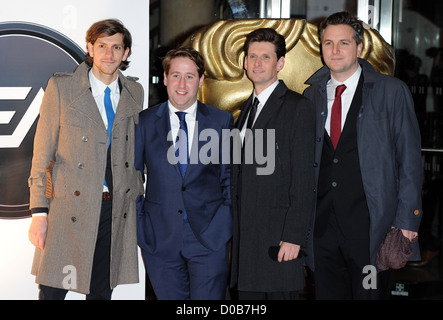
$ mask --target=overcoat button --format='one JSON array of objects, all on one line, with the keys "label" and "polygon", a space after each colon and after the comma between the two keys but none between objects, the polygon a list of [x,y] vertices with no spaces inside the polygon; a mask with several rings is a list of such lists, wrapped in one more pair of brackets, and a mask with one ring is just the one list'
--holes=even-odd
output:
[{"label": "overcoat button", "polygon": [[71,217],[71,221],[74,222],[78,221],[77,220],[77,218],[75,217]]},{"label": "overcoat button", "polygon": [[126,219],[127,215],[127,213],[124,213],[123,218]]},{"label": "overcoat button", "polygon": [[82,139],[83,142],[88,142],[88,137],[87,136],[83,136]]},{"label": "overcoat button", "polygon": [[127,162],[126,161],[125,165],[128,169],[129,166],[129,163]]},{"label": "overcoat button", "polygon": [[79,192],[78,190],[74,192],[75,197],[76,196],[80,196],[80,190]]},{"label": "overcoat button", "polygon": [[84,167],[84,163],[78,163],[78,167],[79,169],[83,169]]}]

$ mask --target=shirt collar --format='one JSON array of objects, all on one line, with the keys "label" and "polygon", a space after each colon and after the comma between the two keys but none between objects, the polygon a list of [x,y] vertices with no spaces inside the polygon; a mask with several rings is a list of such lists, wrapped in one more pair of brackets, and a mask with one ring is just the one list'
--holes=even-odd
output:
[{"label": "shirt collar", "polygon": [[336,80],[331,76],[331,84],[334,89],[335,91],[335,89],[338,85],[345,84],[347,89],[345,92],[353,92],[357,86],[362,70],[361,66],[358,63],[358,68],[354,74],[348,78],[348,79],[343,82],[340,82]]},{"label": "shirt collar", "polygon": [[180,110],[174,107],[170,101],[168,99],[168,103],[169,113],[171,115],[176,112],[181,111],[186,112],[187,114],[186,120],[194,120],[196,119],[197,105],[197,100],[188,108],[185,110]]},{"label": "shirt collar", "polygon": [[111,89],[111,93],[119,93],[118,76],[111,84],[107,85],[103,83],[103,82],[96,78],[92,71],[92,67],[89,73],[89,79],[91,87],[92,95],[95,97],[102,95],[104,95],[104,92],[107,86]]},{"label": "shirt collar", "polygon": [[279,82],[278,78],[276,81],[264,90],[258,95],[257,96],[254,89],[253,99],[254,98],[258,98],[259,102],[260,102],[260,106],[263,106],[266,102],[276,87],[279,83]]}]

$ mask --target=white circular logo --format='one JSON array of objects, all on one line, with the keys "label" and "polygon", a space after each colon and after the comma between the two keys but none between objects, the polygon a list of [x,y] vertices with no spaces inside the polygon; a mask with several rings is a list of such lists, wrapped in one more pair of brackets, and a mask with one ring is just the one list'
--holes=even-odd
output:
[{"label": "white circular logo", "polygon": [[54,72],[72,72],[85,58],[85,52],[68,38],[54,30],[36,24],[35,23],[0,23],[0,123],[0,218],[20,218],[29,216],[29,192],[27,181],[30,171],[33,148],[33,142],[39,110],[47,82]]}]

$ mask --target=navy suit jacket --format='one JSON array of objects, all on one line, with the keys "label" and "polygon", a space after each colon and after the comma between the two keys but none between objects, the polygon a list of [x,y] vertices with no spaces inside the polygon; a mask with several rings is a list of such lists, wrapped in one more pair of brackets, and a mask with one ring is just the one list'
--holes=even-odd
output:
[{"label": "navy suit jacket", "polygon": [[[233,118],[230,113],[202,103],[198,101],[195,132],[190,150],[191,158],[183,179],[176,163],[172,164],[168,156],[175,155],[172,140],[167,138],[170,131],[169,104],[165,102],[140,112],[139,124],[135,128],[135,168],[143,173],[145,168],[147,175],[145,196],[140,196],[137,201],[138,231],[138,242],[142,250],[152,255],[168,256],[168,252],[176,252],[180,250],[183,224],[183,213],[186,211],[188,221],[196,237],[202,245],[211,250],[217,250],[228,243],[232,235],[232,220],[230,190],[230,161],[222,161],[223,152],[230,152],[230,144],[223,146],[222,140],[223,134],[223,129],[233,129]],[[206,164],[200,160],[208,160],[208,156],[212,163]]]}]

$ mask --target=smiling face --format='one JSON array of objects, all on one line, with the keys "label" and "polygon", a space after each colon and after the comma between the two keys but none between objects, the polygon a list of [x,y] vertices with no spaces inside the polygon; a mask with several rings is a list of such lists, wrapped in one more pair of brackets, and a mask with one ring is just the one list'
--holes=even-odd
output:
[{"label": "smiling face", "polygon": [[254,84],[254,88],[257,94],[261,93],[266,88],[277,80],[277,75],[279,71],[283,69],[285,59],[282,55],[281,59],[277,59],[277,55],[275,51],[275,45],[270,42],[263,41],[261,42],[252,42],[249,46],[248,53],[245,57],[244,66],[247,72],[247,76]]},{"label": "smiling face", "polygon": [[167,88],[168,98],[172,105],[176,108],[183,111],[190,107],[197,99],[198,90],[203,85],[204,75],[200,77],[197,69],[197,65],[189,58],[185,57],[176,57],[171,60],[168,74],[164,73],[164,84]]},{"label": "smiling face", "polygon": [[129,53],[129,48],[124,49],[123,36],[120,32],[107,37],[99,37],[94,44],[88,42],[88,51],[90,56],[93,57],[93,64],[92,71],[97,78],[106,84],[109,84],[117,78],[119,68],[122,61],[126,61]]},{"label": "smiling face", "polygon": [[351,26],[343,24],[339,24],[337,25],[330,25],[325,28],[322,38],[321,47],[322,45],[322,53],[325,64],[329,67],[332,77],[338,81],[344,81],[350,77],[358,68],[358,59],[361,55],[363,43],[357,44],[354,38],[354,31]]}]

